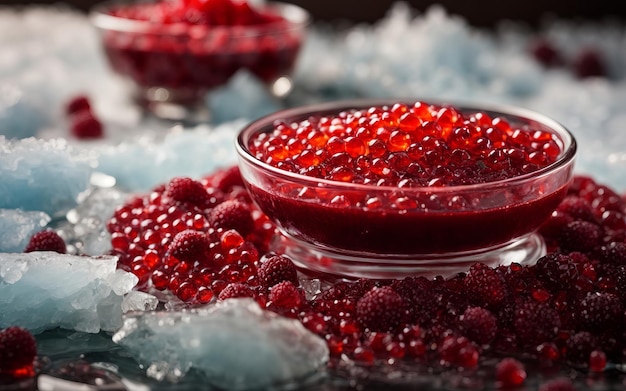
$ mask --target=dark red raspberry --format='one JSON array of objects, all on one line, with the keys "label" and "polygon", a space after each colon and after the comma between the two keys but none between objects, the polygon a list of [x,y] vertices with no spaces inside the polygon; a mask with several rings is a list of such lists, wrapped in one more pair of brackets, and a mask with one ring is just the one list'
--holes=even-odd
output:
[{"label": "dark red raspberry", "polygon": [[459,328],[462,333],[470,339],[475,342],[482,345],[487,344],[494,340],[498,330],[496,317],[488,310],[480,307],[469,307],[464,311],[459,320]]},{"label": "dark red raspberry", "polygon": [[607,76],[607,72],[606,65],[601,53],[599,51],[592,48],[584,48],[574,57],[572,64],[573,71],[576,76],[580,78],[595,77],[602,77]]},{"label": "dark red raspberry", "polygon": [[593,209],[590,204],[587,200],[581,197],[574,195],[569,195],[558,205],[557,210],[566,214],[570,216],[576,220],[582,220],[590,222],[597,223],[597,219],[594,213]]},{"label": "dark red raspberry", "polygon": [[544,283],[545,288],[553,292],[564,289],[571,289],[579,278],[579,272],[576,264],[569,256],[558,253],[550,253],[538,259],[535,266],[537,279]]},{"label": "dark red raspberry", "polygon": [[545,304],[532,302],[524,302],[517,305],[514,316],[513,324],[514,330],[520,342],[527,346],[534,347],[544,342],[551,342],[556,335],[561,325],[560,318],[557,311]]},{"label": "dark red raspberry", "polygon": [[63,254],[67,253],[66,252],[66,244],[64,240],[60,237],[58,233],[52,230],[45,230],[39,232],[32,235],[29,241],[24,250],[25,253],[36,251],[51,251]]},{"label": "dark red raspberry", "polygon": [[548,39],[544,38],[540,38],[531,43],[530,51],[534,58],[545,67],[554,67],[562,64],[563,62],[561,55],[554,45]]},{"label": "dark red raspberry", "polygon": [[207,191],[201,182],[200,182],[188,177],[176,177],[171,180],[166,187],[165,194],[172,199],[178,202],[188,204],[202,208],[206,207],[210,201],[210,197]]},{"label": "dark red raspberry", "polygon": [[622,242],[611,242],[607,244],[602,246],[596,251],[598,259],[601,263],[604,263],[614,265],[626,265],[626,243]]},{"label": "dark red raspberry", "polygon": [[9,372],[32,365],[37,353],[37,346],[36,341],[32,334],[27,329],[15,326],[12,326],[0,331],[0,372]]},{"label": "dark red raspberry", "polygon": [[358,300],[356,307],[356,319],[361,326],[372,331],[387,331],[392,330],[400,325],[405,320],[405,306],[403,298],[389,286],[375,287]]},{"label": "dark red raspberry", "polygon": [[589,332],[583,331],[571,336],[566,342],[566,353],[565,355],[568,360],[574,364],[581,365],[587,364],[591,353],[595,350],[599,348],[599,342],[595,336]]},{"label": "dark red raspberry", "polygon": [[218,297],[219,300],[225,300],[231,298],[235,298],[254,297],[254,293],[247,284],[239,283],[230,283],[221,291]]},{"label": "dark red raspberry", "polygon": [[552,379],[547,381],[540,385],[538,391],[577,391],[572,382],[569,378],[558,378]]},{"label": "dark red raspberry", "polygon": [[185,230],[175,235],[167,251],[169,255],[174,257],[180,261],[192,264],[197,261],[204,262],[208,256],[211,242],[209,238],[205,233],[193,230]]},{"label": "dark red raspberry", "polygon": [[212,227],[217,228],[221,228],[226,231],[227,230],[234,229],[243,237],[247,236],[254,228],[254,221],[252,217],[250,207],[245,203],[238,200],[226,200],[213,208],[209,213],[208,220]]},{"label": "dark red raspberry", "polygon": [[481,263],[474,263],[470,268],[464,281],[469,299],[476,305],[485,306],[489,309],[497,309],[507,294],[507,289],[503,279],[493,268]]},{"label": "dark red raspberry", "polygon": [[236,165],[231,167],[218,170],[213,174],[207,178],[208,183],[212,186],[217,188],[224,192],[229,192],[235,187],[245,187],[238,165],[237,167]]},{"label": "dark red raspberry", "polygon": [[569,252],[574,251],[587,252],[591,251],[602,244],[603,232],[602,227],[594,223],[580,220],[576,220],[569,223],[564,227],[558,239],[559,246],[565,251]]},{"label": "dark red raspberry", "polygon": [[282,310],[291,310],[300,308],[304,301],[303,292],[290,281],[283,281],[271,287],[269,297],[272,307]]},{"label": "dark red raspberry", "polygon": [[503,359],[496,364],[496,377],[499,389],[517,387],[523,384],[527,375],[523,364],[516,359],[508,357]]},{"label": "dark red raspberry", "polygon": [[420,324],[427,324],[433,320],[435,312],[438,306],[436,301],[432,282],[424,277],[408,277],[401,280],[396,280],[392,282],[391,286],[403,299],[406,305],[410,321]]},{"label": "dark red raspberry", "polygon": [[70,121],[70,128],[72,135],[80,139],[94,139],[103,137],[104,133],[104,129],[100,120],[90,111],[81,111],[71,116]]},{"label": "dark red raspberry", "polygon": [[477,365],[479,356],[478,349],[468,338],[451,334],[444,337],[443,341],[439,345],[437,350],[438,350],[440,357],[440,363],[445,366],[455,366],[463,368],[473,368]]},{"label": "dark red raspberry", "polygon": [[295,285],[299,285],[297,269],[294,263],[287,257],[283,255],[275,255],[270,257],[264,262],[261,265],[258,270],[259,281],[262,286],[269,288],[283,281],[290,281]]},{"label": "dark red raspberry", "polygon": [[580,327],[584,330],[595,332],[599,330],[608,330],[620,327],[624,316],[624,308],[618,296],[610,293],[591,293],[581,301],[576,313],[578,317]]},{"label": "dark red raspberry", "polygon": [[77,95],[68,101],[65,108],[65,113],[69,116],[80,112],[87,111],[91,111],[91,107],[90,100],[87,95]]}]

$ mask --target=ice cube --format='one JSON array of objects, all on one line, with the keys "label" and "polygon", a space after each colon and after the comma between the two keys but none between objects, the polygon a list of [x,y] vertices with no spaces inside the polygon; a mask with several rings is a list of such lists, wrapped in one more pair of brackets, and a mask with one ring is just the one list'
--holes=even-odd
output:
[{"label": "ice cube", "polygon": [[9,140],[0,134],[0,175],[2,182],[0,189],[0,208],[11,209],[21,209],[27,211],[42,211],[53,217],[57,216],[76,205],[80,193],[87,189],[92,170],[89,157],[71,149],[64,140],[60,139],[46,141],[33,138],[28,138],[21,140]]},{"label": "ice cube", "polygon": [[319,370],[328,359],[329,352],[326,344],[323,340],[306,329],[298,320],[286,318],[260,308],[253,299],[229,299],[216,304],[185,311],[160,311],[135,314],[125,317],[124,325],[113,337],[113,341],[124,347],[142,364],[147,368],[147,374],[155,379],[174,381],[179,380],[192,368],[201,373],[214,385],[222,389],[234,390],[259,389],[305,377]]},{"label": "ice cube", "polygon": [[124,295],[130,291],[139,280],[132,273],[116,270],[117,258],[110,256],[91,257],[62,254],[51,252],[32,252],[30,253],[0,253],[0,328],[16,325],[28,328],[35,333],[58,327],[92,333],[102,331],[115,331],[122,326],[122,310],[121,305]]},{"label": "ice cube", "polygon": [[0,209],[0,252],[22,252],[25,248],[31,236],[45,227],[51,219],[46,213],[38,211],[24,211],[17,209]]}]

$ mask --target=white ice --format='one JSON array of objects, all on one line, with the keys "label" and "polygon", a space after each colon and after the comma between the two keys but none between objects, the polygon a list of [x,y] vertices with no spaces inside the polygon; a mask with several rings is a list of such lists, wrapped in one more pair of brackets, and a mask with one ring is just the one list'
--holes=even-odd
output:
[{"label": "white ice", "polygon": [[127,349],[131,355],[147,368],[147,375],[159,380],[178,381],[192,368],[206,377],[209,383],[225,390],[265,389],[271,386],[302,378],[312,374],[327,362],[329,353],[325,341],[308,331],[298,320],[286,318],[262,309],[251,299],[230,299],[223,302],[189,311],[151,312],[126,316],[123,327],[113,336],[113,341]]},{"label": "white ice", "polygon": [[68,255],[51,252],[33,252],[29,253],[0,253],[0,328],[16,325],[28,328],[33,334],[57,327],[91,333],[102,331],[115,331],[122,326],[122,303],[125,294],[129,293],[139,280],[132,273],[116,270],[117,258],[109,256],[92,257]]},{"label": "white ice", "polygon": [[43,212],[39,211],[23,211],[19,209],[0,209],[0,252],[22,252],[28,243],[29,238],[35,233],[42,230],[51,220],[50,216]]}]

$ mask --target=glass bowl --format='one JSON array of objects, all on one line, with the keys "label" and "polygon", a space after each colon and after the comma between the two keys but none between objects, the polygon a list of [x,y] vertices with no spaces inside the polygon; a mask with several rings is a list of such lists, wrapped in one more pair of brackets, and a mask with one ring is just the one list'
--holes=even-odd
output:
[{"label": "glass bowl", "polygon": [[[263,22],[238,22],[228,19],[211,25],[201,21],[192,24],[188,19],[181,20],[169,18],[168,12],[182,12],[174,6],[184,7],[184,2],[159,1],[122,1],[106,2],[94,7],[90,13],[90,20],[100,33],[104,53],[114,73],[128,82],[138,103],[159,117],[174,119],[189,119],[192,113],[206,111],[204,99],[208,92],[227,83],[237,71],[244,69],[259,78],[275,96],[286,95],[292,86],[291,77],[310,19],[309,13],[301,7],[284,3],[266,3],[257,11],[264,17]],[[223,18],[236,18],[230,13]]]},{"label": "glass bowl", "polygon": [[554,162],[538,170],[510,178],[472,185],[405,187],[349,183],[312,177],[281,169],[257,159],[251,151],[251,142],[260,133],[272,132],[277,122],[288,124],[322,116],[330,116],[356,109],[390,106],[399,100],[355,100],[326,103],[284,110],[256,120],[243,129],[238,136],[236,145],[241,173],[253,200],[277,224],[281,233],[273,245],[273,250],[284,252],[302,267],[310,272],[351,277],[394,278],[408,275],[447,276],[467,269],[471,263],[478,261],[490,264],[530,263],[545,254],[545,243],[536,232],[565,196],[572,177],[577,146],[573,135],[559,123],[538,113],[520,108],[502,105],[434,102],[438,105],[450,105],[464,115],[481,112],[493,118],[502,118],[517,127],[528,127],[550,133],[560,149]]}]

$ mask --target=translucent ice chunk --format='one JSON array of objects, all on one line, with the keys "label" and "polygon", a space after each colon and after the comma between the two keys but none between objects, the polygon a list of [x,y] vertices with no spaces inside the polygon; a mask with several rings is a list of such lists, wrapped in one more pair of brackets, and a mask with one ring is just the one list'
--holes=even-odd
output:
[{"label": "translucent ice chunk", "polygon": [[38,211],[24,211],[17,209],[0,209],[0,252],[22,252],[33,234],[41,230],[50,221],[50,217],[46,213]]},{"label": "translucent ice chunk", "polygon": [[88,157],[70,149],[65,141],[60,139],[46,141],[33,138],[28,138],[21,140],[9,140],[0,134],[0,177],[2,181],[0,188],[0,208],[13,209],[20,209],[30,211],[42,211],[53,217],[75,205],[79,194],[87,188],[92,170]]},{"label": "translucent ice chunk", "polygon": [[92,333],[102,331],[114,331],[122,327],[122,311],[121,306],[123,295],[129,292],[138,281],[137,277],[127,272],[116,270],[117,258],[108,256],[90,257],[59,254],[52,252],[33,252],[16,254],[0,254],[0,328],[15,325],[26,327],[35,333],[58,327]]},{"label": "translucent ice chunk", "polygon": [[230,299],[213,305],[189,311],[151,312],[125,317],[124,325],[113,337],[113,341],[125,347],[138,361],[146,366],[148,375],[156,379],[175,381],[181,379],[191,367],[204,374],[211,383],[223,389],[233,390],[258,389],[310,375],[320,368],[328,359],[328,349],[324,341],[307,330],[297,320],[285,318],[271,312],[263,310],[252,299]]}]

